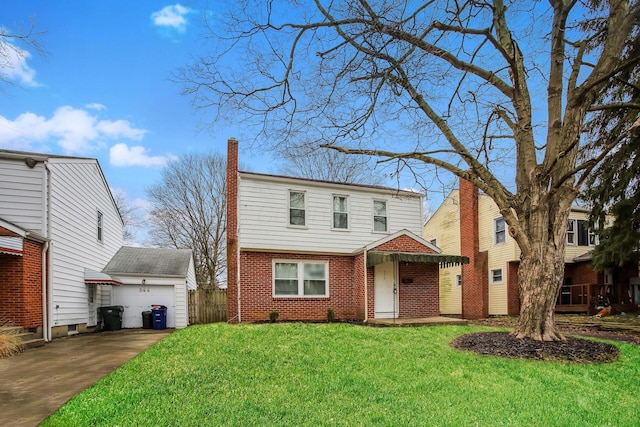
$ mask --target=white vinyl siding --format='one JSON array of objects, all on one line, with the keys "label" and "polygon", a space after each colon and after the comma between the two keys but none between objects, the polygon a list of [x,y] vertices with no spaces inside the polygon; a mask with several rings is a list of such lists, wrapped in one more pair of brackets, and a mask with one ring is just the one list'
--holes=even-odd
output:
[{"label": "white vinyl siding", "polygon": [[46,172],[42,162],[37,163],[34,168],[30,168],[21,160],[0,159],[0,218],[15,224],[27,230],[33,231],[44,236],[46,232],[45,226]]},{"label": "white vinyl siding", "polygon": [[[100,272],[122,245],[122,223],[107,186],[95,160],[52,158],[49,165],[51,173],[51,243],[50,247],[52,278],[52,326],[87,323],[87,307],[88,291],[84,281],[84,268]],[[103,215],[103,242],[99,242],[96,237],[96,213],[98,209]]]},{"label": "white vinyl siding", "polygon": [[[272,179],[259,175],[241,174],[239,182],[239,243],[241,248],[253,249],[307,252],[351,253],[379,239],[381,233],[372,231],[372,198],[387,199],[387,216],[393,219],[393,224],[389,223],[389,234],[404,229],[421,236],[421,204],[422,194],[411,195],[398,191],[355,186],[296,181],[295,186],[304,186],[306,211],[305,227],[287,226],[289,215],[289,191],[292,186],[292,181]],[[348,194],[349,224],[349,232],[332,232],[333,214],[333,194]]]}]

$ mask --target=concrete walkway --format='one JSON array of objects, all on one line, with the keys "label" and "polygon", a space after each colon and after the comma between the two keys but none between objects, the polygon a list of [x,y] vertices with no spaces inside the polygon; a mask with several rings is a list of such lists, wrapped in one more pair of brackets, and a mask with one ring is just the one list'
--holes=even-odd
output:
[{"label": "concrete walkway", "polygon": [[120,331],[86,334],[56,339],[42,347],[27,350],[23,353],[0,360],[0,426],[36,426],[62,406],[72,397],[92,385],[100,379],[171,333],[171,329],[162,331],[138,329],[129,329]]}]

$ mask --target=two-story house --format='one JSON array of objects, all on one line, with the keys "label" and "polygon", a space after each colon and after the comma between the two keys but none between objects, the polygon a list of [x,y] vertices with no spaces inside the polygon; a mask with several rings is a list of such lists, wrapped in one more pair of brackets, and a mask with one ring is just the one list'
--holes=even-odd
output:
[{"label": "two-story house", "polygon": [[410,318],[431,317],[440,315],[438,297],[439,263],[458,263],[464,261],[464,257],[443,255],[438,247],[421,238],[422,226],[423,194],[378,186],[357,185],[238,171],[238,142],[230,138],[228,147],[227,196],[228,317],[231,322],[268,321],[270,312],[277,311],[281,320],[325,320],[330,309],[338,320],[366,320],[378,318]]},{"label": "two-story house", "polygon": [[[188,325],[186,289],[196,287],[191,252],[122,247],[122,219],[97,159],[0,150],[0,326],[19,326],[45,340],[98,329],[100,325],[99,307],[117,305],[124,306],[125,327],[142,327],[141,311],[156,303],[169,307],[168,327],[183,327]],[[128,263],[119,263],[107,273],[103,269],[122,252]]]},{"label": "two-story house", "polygon": [[[447,252],[458,252],[471,258],[466,279],[461,266],[440,268],[440,306],[442,314],[461,316],[465,318],[479,318],[494,315],[519,315],[519,294],[517,279],[520,252],[515,240],[508,234],[506,224],[493,200],[465,180],[460,179],[460,187],[449,194],[424,227],[424,238]],[[590,252],[597,243],[597,237],[588,227],[589,210],[574,206],[570,211],[565,254],[565,282],[558,297],[556,312],[593,312],[599,295],[609,296],[614,304],[631,305],[631,294],[615,284],[625,282],[628,286],[629,280],[626,273],[620,272],[616,274],[612,272],[598,273],[591,268]]]}]

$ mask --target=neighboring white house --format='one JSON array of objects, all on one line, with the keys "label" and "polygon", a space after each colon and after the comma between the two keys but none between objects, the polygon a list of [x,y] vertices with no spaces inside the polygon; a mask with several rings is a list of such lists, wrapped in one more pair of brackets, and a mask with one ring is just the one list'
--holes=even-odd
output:
[{"label": "neighboring white house", "polygon": [[143,327],[142,312],[151,310],[154,305],[161,305],[167,307],[167,328],[183,328],[188,326],[188,290],[193,290],[197,288],[192,252],[189,248],[184,250],[131,247],[122,247],[105,267],[102,272],[117,278],[123,285],[114,286],[110,305],[119,305],[124,307],[122,323],[122,328],[139,328]]},{"label": "neighboring white house", "polygon": [[[125,313],[125,327],[142,327],[141,312],[136,305],[160,304],[169,307],[167,327],[184,327],[188,324],[187,290],[196,287],[191,251],[149,249],[132,252],[145,256],[133,257],[131,248],[122,248],[123,222],[97,159],[0,150],[0,323],[21,326],[48,341],[53,338],[97,330],[100,324],[99,307],[114,305],[130,307]],[[123,252],[140,263],[122,270],[123,279],[102,271],[116,254]],[[141,293],[149,298],[140,298],[131,285],[140,283],[141,278],[147,282]]]},{"label": "neighboring white house", "polygon": [[96,309],[101,303],[110,299],[110,286],[85,282],[87,272],[99,272],[122,245],[122,231],[123,223],[98,161],[94,159],[0,150],[0,218],[25,230],[43,237],[47,242],[43,251],[43,277],[48,277],[48,286],[42,286],[42,330],[44,339],[86,331],[98,324]]}]

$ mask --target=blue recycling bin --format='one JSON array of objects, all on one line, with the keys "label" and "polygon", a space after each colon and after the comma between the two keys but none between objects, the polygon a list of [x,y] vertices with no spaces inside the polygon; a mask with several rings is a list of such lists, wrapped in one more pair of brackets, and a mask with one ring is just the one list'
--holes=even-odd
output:
[{"label": "blue recycling bin", "polygon": [[154,305],[152,309],[153,329],[156,330],[162,330],[166,329],[167,307],[162,305]]}]

